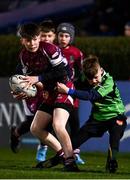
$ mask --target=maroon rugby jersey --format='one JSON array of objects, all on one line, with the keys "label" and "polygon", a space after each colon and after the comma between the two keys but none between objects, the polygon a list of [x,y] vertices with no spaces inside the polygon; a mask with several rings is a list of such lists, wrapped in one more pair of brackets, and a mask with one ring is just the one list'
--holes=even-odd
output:
[{"label": "maroon rugby jersey", "polygon": [[[27,48],[23,48],[20,54],[20,62],[22,66],[18,66],[22,68],[22,69],[23,74],[36,76],[39,75],[43,76],[43,83],[47,90],[52,91],[57,81],[62,82],[64,82],[65,78],[67,78],[67,72],[65,66],[66,63],[67,65],[67,60],[61,55],[61,51],[56,45],[44,42],[40,42],[40,44],[39,49],[35,52],[30,52],[25,49]],[[34,114],[37,109],[37,108],[43,101],[42,93],[40,92],[39,92],[36,97],[26,100],[28,108],[29,108]],[[20,72],[21,70],[16,70]]]},{"label": "maroon rugby jersey", "polygon": [[[75,82],[80,76],[81,75],[82,67],[83,60],[84,56],[83,58],[83,53],[77,48],[74,46],[71,45],[66,48],[61,48],[62,54],[64,55],[68,62],[71,70],[72,70],[71,74],[72,76],[71,75],[71,80]],[[79,105],[79,100],[77,99],[75,99],[74,104],[75,107],[77,108]]]},{"label": "maroon rugby jersey", "polygon": [[20,59],[22,64],[25,69],[25,74],[38,75],[44,72],[48,72],[49,70],[47,69],[51,69],[53,61],[51,63],[51,60],[55,59],[60,57],[62,60],[60,49],[56,46],[53,44],[48,43],[44,42],[40,42],[39,49],[35,52],[30,52],[24,48],[23,49],[20,54]]},{"label": "maroon rugby jersey", "polygon": [[71,45],[66,48],[61,48],[62,53],[66,58],[69,64],[70,68],[71,70],[72,68],[72,75],[71,79],[75,81],[78,77],[79,75],[80,77],[80,73],[82,69],[83,57],[84,59],[83,54],[79,49],[74,46]]}]

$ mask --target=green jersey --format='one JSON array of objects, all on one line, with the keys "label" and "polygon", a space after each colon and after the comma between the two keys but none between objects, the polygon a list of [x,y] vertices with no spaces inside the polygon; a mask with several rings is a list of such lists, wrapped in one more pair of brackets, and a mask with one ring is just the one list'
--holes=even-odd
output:
[{"label": "green jersey", "polygon": [[103,78],[102,76],[102,81],[99,86],[94,87],[97,92],[103,97],[98,100],[92,102],[93,107],[92,108],[92,115],[94,119],[101,121],[105,121],[117,116],[119,114],[123,114],[125,112],[125,108],[121,99],[119,91],[113,79],[109,74],[110,73],[104,73]]}]

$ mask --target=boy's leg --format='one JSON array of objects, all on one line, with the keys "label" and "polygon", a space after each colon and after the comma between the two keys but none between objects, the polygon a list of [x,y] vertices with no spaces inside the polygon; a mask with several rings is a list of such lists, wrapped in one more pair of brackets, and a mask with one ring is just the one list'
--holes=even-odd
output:
[{"label": "boy's leg", "polygon": [[37,148],[36,157],[36,161],[39,162],[45,161],[46,159],[47,154],[48,146],[42,143],[39,143],[39,144]]},{"label": "boy's leg", "polygon": [[47,125],[48,127],[49,122],[53,121],[52,120],[52,116],[49,114],[45,112],[38,110],[36,113],[30,128],[32,134],[40,139],[40,141],[51,147],[54,151],[58,152],[61,148],[62,149],[60,144],[56,138],[50,133],[46,130]]},{"label": "boy's leg", "polygon": [[[48,146],[41,142],[40,142],[37,148],[36,159],[37,162],[42,162],[46,160],[47,153],[48,147]],[[46,129],[47,131],[52,132],[52,123],[50,123]]]},{"label": "boy's leg", "polygon": [[[101,137],[103,135],[104,131],[100,131],[99,128],[99,125],[102,124],[92,119],[89,119],[80,129],[80,130],[75,139],[77,140],[75,141],[74,142],[73,147],[74,149],[80,146],[81,145],[90,138],[93,137]],[[59,160],[60,158],[56,156],[55,156],[51,158],[42,163],[42,168],[51,167],[55,166],[55,163],[52,163],[54,160],[58,158]],[[79,169],[76,169],[75,167],[75,164],[71,166],[74,167],[74,170],[73,168],[72,170],[70,165],[69,168],[66,170],[69,171],[79,171]],[[66,162],[71,160],[66,158],[65,162],[66,160]],[[40,166],[41,168],[41,164],[40,162]],[[101,127],[100,129],[102,129]],[[57,162],[59,162],[58,160]],[[99,130],[99,133],[98,131]]]},{"label": "boy's leg", "polygon": [[115,173],[118,167],[118,164],[116,159],[114,158],[113,160],[112,155],[112,151],[110,146],[108,149],[108,155],[107,156],[106,167],[105,167],[107,172],[108,171],[111,173]]},{"label": "boy's leg", "polygon": [[[94,122],[93,124],[93,120],[91,123],[91,120],[88,124],[88,120],[82,127],[79,132],[77,136],[76,135],[76,140],[73,145],[74,149],[75,149],[85,142],[87,140],[92,137],[95,137],[96,136],[95,131],[95,124],[93,127]],[[49,159],[42,163],[38,164],[38,166],[36,167],[40,168],[38,167],[42,168],[46,168],[55,166],[55,159],[58,163],[60,158],[57,155]],[[74,169],[71,169],[71,165],[70,167],[69,165],[66,170],[69,171],[79,171],[79,169],[77,169],[77,165],[75,168],[75,162],[72,166],[73,168],[74,166]],[[61,120],[62,118],[61,118],[59,123],[57,121],[57,126],[60,125],[58,126],[60,127],[56,127],[61,130]],[[66,162],[71,160],[69,158],[66,158],[64,162],[64,163],[68,163]],[[73,159],[71,161],[72,163],[74,162]],[[74,157],[69,157],[72,158]],[[63,113],[62,116],[63,117]],[[58,161],[57,159],[58,157]]]},{"label": "boy's leg", "polygon": [[26,116],[26,120],[21,123],[18,127],[14,126],[11,127],[10,141],[10,145],[11,149],[14,153],[17,153],[19,151],[20,145],[20,137],[25,134],[29,132],[30,131],[30,127],[33,119],[33,116]]},{"label": "boy's leg", "polygon": [[76,148],[78,149],[74,149],[74,153],[76,161],[76,164],[83,164],[81,165],[85,164],[85,161],[81,158],[80,153],[80,148]]},{"label": "boy's leg", "polygon": [[71,141],[68,133],[66,129],[66,124],[69,117],[69,112],[67,110],[60,108],[56,108],[54,109],[53,120],[53,127],[57,137],[59,140],[63,148],[65,155],[65,157],[69,157],[73,156],[73,151]]},{"label": "boy's leg", "polygon": [[66,110],[62,108],[56,108],[54,109],[53,118],[53,127],[58,139],[59,139],[60,142],[64,152],[65,158],[64,165],[65,171],[79,171],[78,166],[77,168],[73,152],[71,141],[68,133],[66,129],[66,124],[69,117],[69,112]]},{"label": "boy's leg", "polygon": [[[80,128],[79,116],[78,112],[78,108],[77,107],[75,108],[74,106],[74,108],[70,114],[68,122],[70,127],[70,136],[72,143],[73,141],[73,140],[78,132]],[[76,163],[79,164],[84,164],[86,163],[82,160],[84,159],[81,159],[80,154],[80,148],[78,148],[74,150],[75,158],[76,156]]]},{"label": "boy's leg", "polygon": [[39,162],[35,167],[36,168],[41,168],[39,169],[46,168],[50,168],[56,166],[61,163],[62,165],[64,162],[64,153],[62,149],[60,150],[57,152],[56,151],[56,155],[44,161]]},{"label": "boy's leg", "polygon": [[[26,120],[21,123],[18,127],[12,126],[11,129],[10,144],[11,150],[15,153],[17,153],[19,151],[20,147],[20,137],[25,134],[29,132],[30,131],[30,127],[33,120],[34,116],[26,116]],[[47,146],[41,143],[41,145],[40,143],[37,149],[36,160],[39,161],[44,161],[46,159],[47,147]]]},{"label": "boy's leg", "polygon": [[73,141],[73,149],[77,149],[79,147],[90,138],[93,137],[93,133],[91,133],[91,128],[92,130],[91,125],[91,123],[88,123],[88,120],[80,129],[78,133],[75,137],[75,139]]},{"label": "boy's leg", "polygon": [[108,155],[106,165],[106,170],[110,172],[111,173],[115,173],[118,167],[117,159],[117,155],[119,151],[120,140],[122,137],[124,133],[126,126],[126,119],[114,119],[112,124],[110,125],[109,134],[110,134],[109,141],[110,146],[108,151]]}]

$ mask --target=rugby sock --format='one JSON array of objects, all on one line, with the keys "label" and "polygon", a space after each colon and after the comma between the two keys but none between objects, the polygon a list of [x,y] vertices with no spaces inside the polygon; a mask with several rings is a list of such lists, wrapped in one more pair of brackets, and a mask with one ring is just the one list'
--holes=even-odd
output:
[{"label": "rugby sock", "polygon": [[80,149],[78,148],[73,151],[75,155],[76,154],[80,154]]},{"label": "rugby sock", "polygon": [[30,131],[30,127],[33,119],[32,116],[27,116],[27,120],[23,121],[17,129],[17,131],[19,135],[20,136],[25,134]]},{"label": "rugby sock", "polygon": [[72,164],[75,160],[73,156],[69,157],[68,156],[65,160],[65,165]]},{"label": "rugby sock", "polygon": [[63,149],[60,149],[57,153],[57,154],[59,157],[64,156],[64,154]]},{"label": "rugby sock", "polygon": [[112,155],[111,158],[112,160],[116,160],[117,155],[118,151],[114,149],[110,150],[112,151]]}]

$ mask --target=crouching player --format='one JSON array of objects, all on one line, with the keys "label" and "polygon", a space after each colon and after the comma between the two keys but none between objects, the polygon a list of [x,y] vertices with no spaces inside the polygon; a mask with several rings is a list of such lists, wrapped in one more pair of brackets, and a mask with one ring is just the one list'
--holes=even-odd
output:
[{"label": "crouching player", "polygon": [[74,149],[78,147],[84,143],[86,141],[92,137],[102,137],[105,132],[108,131],[109,133],[109,143],[110,147],[108,153],[107,161],[106,166],[106,170],[110,172],[111,173],[115,173],[118,167],[117,156],[119,149],[120,140],[122,137],[127,124],[126,122],[125,109],[118,89],[112,77],[107,73],[105,71],[100,65],[99,62],[98,57],[91,55],[87,58],[86,58],[83,64],[83,70],[85,77],[86,81],[85,82],[86,86],[86,90],[78,90],[70,89],[65,85],[61,83],[58,83],[58,91],[72,96],[83,100],[89,100],[92,104],[92,108],[90,117],[80,129],[78,133],[75,141],[73,145]]}]

